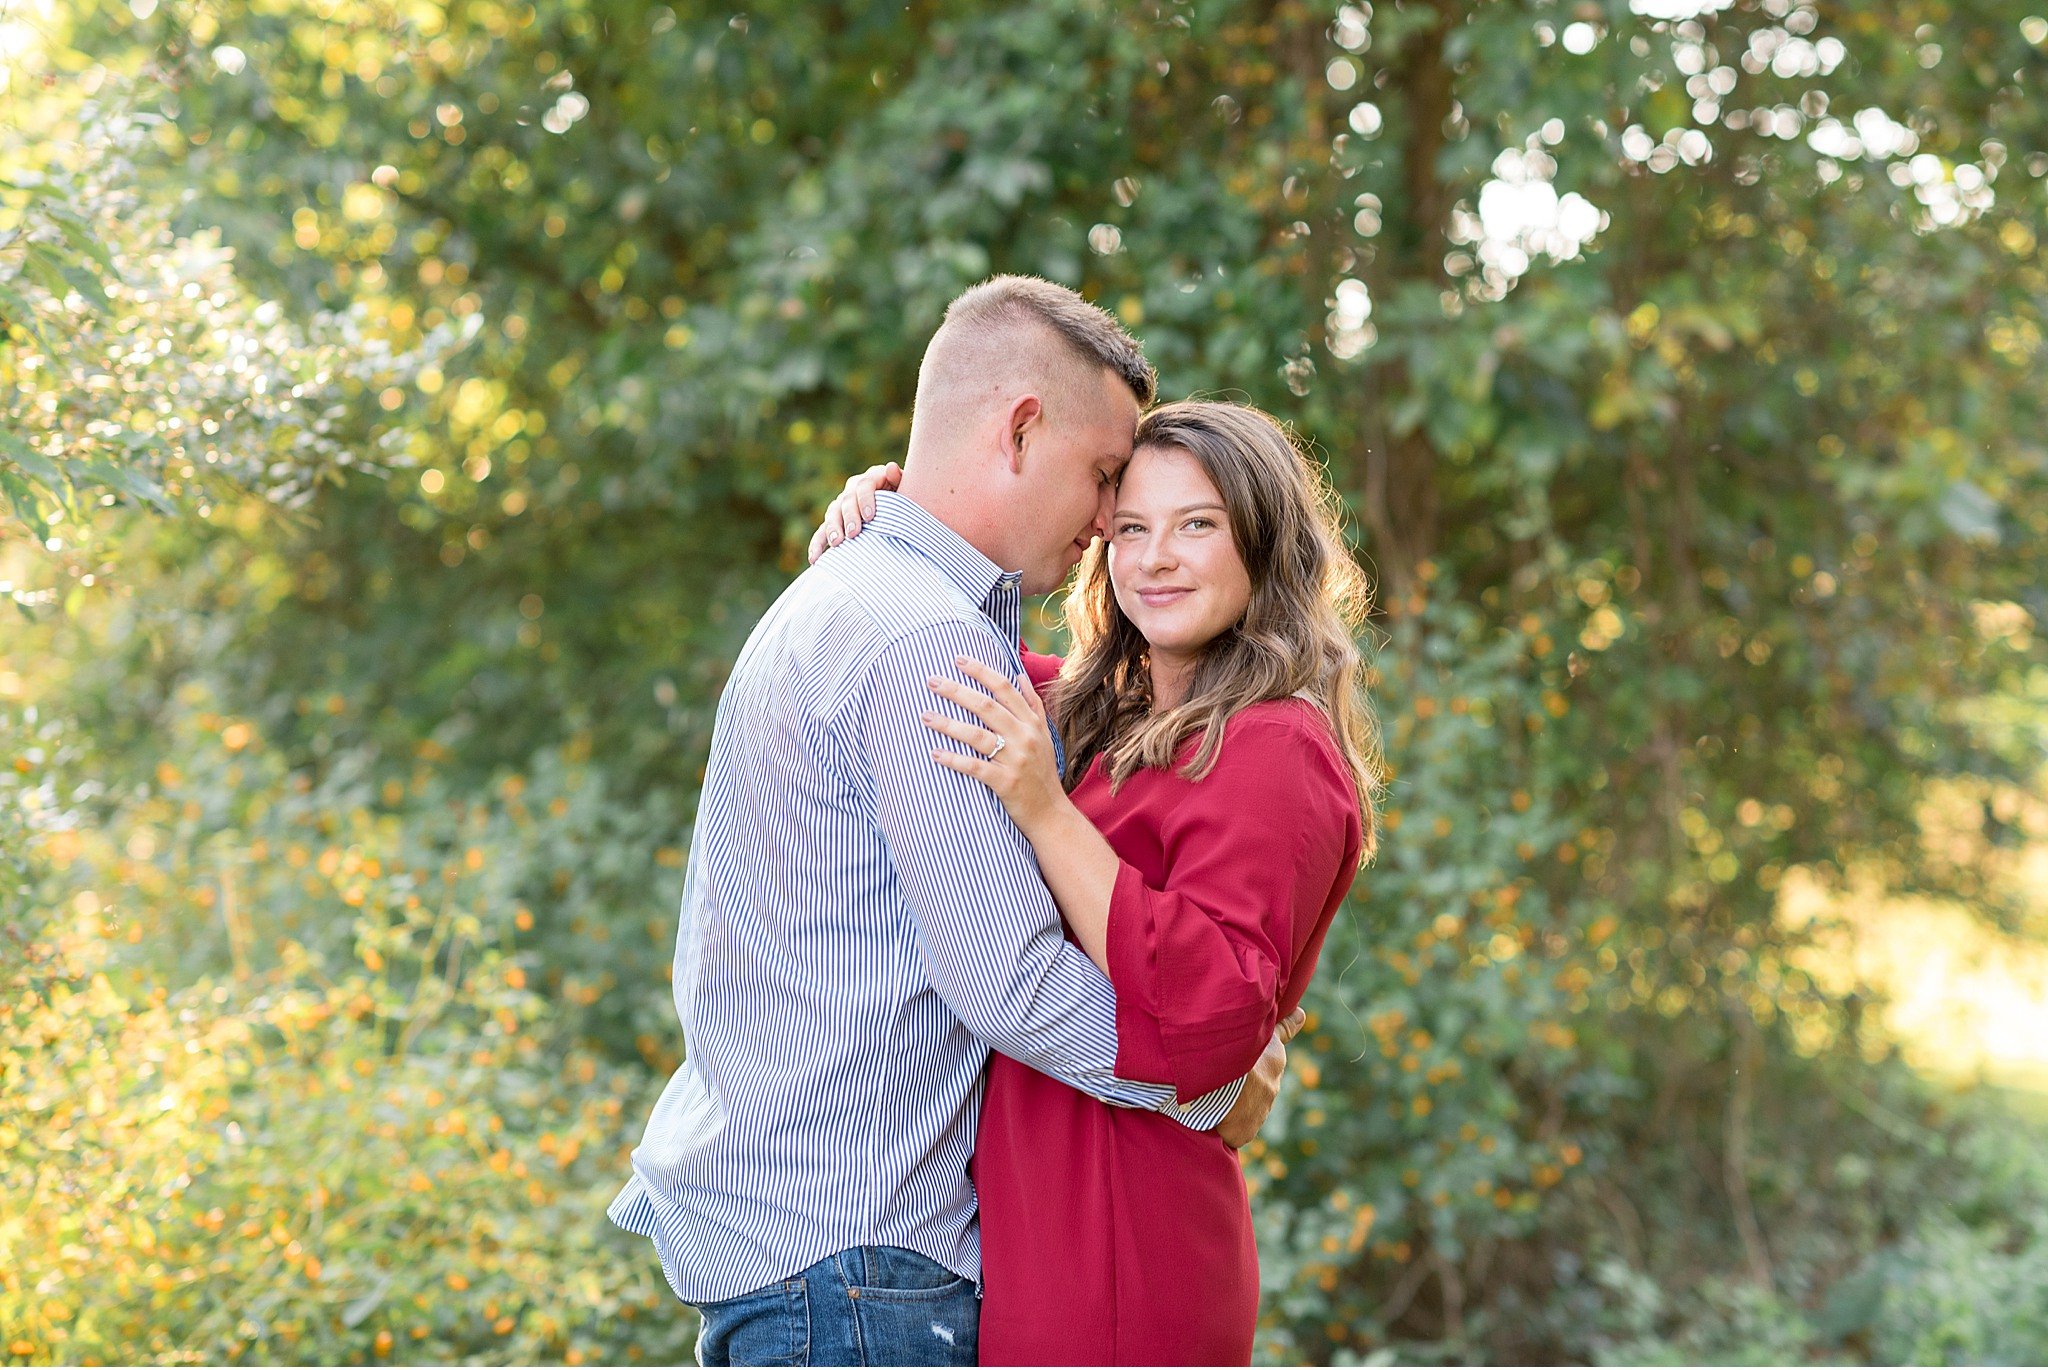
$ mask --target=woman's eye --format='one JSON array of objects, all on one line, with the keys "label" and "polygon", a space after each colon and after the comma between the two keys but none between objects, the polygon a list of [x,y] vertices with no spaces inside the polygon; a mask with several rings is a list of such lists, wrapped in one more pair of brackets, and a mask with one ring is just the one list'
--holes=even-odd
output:
[{"label": "woman's eye", "polygon": [[1191,530],[1205,530],[1214,526],[1212,521],[1206,518],[1197,517],[1187,521],[1183,526]]},{"label": "woman's eye", "polygon": [[1117,525],[1114,531],[1115,537],[1143,531],[1142,526],[1130,523]]}]

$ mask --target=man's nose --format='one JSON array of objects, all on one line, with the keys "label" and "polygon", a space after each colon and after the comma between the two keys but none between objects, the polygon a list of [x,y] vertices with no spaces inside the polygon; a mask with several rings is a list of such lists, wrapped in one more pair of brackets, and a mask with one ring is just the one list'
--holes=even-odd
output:
[{"label": "man's nose", "polygon": [[1090,528],[1094,536],[1106,540],[1114,506],[1115,490],[1113,486],[1105,486],[1099,496],[1095,516]]}]

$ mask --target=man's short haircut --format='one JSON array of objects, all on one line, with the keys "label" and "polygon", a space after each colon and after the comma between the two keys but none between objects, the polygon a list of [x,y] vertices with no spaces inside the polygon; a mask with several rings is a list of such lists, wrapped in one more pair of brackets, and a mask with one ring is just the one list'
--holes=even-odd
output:
[{"label": "man's short haircut", "polygon": [[1020,275],[1000,275],[975,285],[956,298],[947,309],[943,325],[970,334],[1006,324],[1036,321],[1054,332],[1077,361],[1096,363],[1113,371],[1133,393],[1141,407],[1149,406],[1156,396],[1156,376],[1137,341],[1109,314],[1068,288],[1040,278]]}]

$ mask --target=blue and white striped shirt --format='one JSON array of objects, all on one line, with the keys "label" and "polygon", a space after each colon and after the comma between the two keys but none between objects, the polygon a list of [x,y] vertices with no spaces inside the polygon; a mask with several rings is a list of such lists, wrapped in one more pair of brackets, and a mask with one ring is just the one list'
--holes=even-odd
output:
[{"label": "blue and white striped shirt", "polygon": [[777,600],[744,645],[719,706],[682,904],[673,987],[689,1055],[659,1099],[610,1217],[655,1242],[668,1281],[682,1300],[701,1304],[746,1294],[856,1245],[902,1246],[979,1280],[979,1236],[969,1167],[990,1046],[1111,1103],[1167,1111],[1192,1128],[1213,1128],[1235,1101],[1242,1082],[1178,1108],[1171,1085],[1117,1080],[1114,989],[1084,954],[1067,942],[1029,847],[989,789],[930,760],[942,739],[919,722],[926,709],[957,710],[927,690],[929,676],[961,677],[954,657],[967,654],[1014,675],[1019,672],[1020,576],[1005,572],[911,500],[883,492],[869,533],[830,551]]}]

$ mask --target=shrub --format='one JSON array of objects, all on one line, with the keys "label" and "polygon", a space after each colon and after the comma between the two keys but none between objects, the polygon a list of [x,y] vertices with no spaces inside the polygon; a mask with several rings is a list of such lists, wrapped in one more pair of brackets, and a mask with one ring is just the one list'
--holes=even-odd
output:
[{"label": "shrub", "polygon": [[[647,1106],[647,1077],[583,1050],[528,966],[519,935],[528,915],[497,903],[485,876],[495,854],[463,841],[488,815],[368,815],[286,775],[242,725],[189,713],[150,790],[93,816],[44,804],[16,828],[23,880],[5,916],[9,949],[0,966],[0,1309],[10,1358],[35,1362],[675,1361],[686,1353],[691,1324],[640,1243],[611,1230],[602,1213]],[[189,979],[165,971],[184,932],[218,927],[226,970]]]}]

